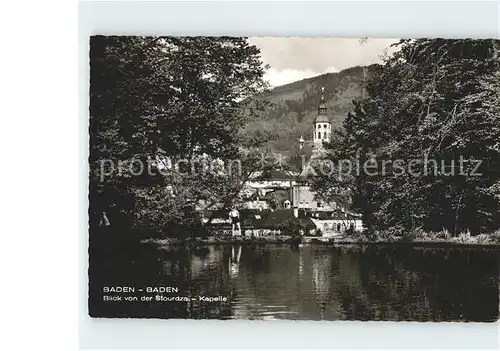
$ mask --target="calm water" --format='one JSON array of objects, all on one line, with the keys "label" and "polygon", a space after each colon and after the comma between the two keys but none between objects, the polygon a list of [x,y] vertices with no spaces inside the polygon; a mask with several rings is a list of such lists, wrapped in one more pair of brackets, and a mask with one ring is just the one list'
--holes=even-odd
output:
[{"label": "calm water", "polygon": [[[144,249],[133,255],[106,255],[105,259],[94,255],[91,268],[90,306],[91,316],[111,317],[199,318],[238,319],[351,320],[477,321],[497,321],[499,306],[499,251],[490,249],[450,248],[421,248],[406,246],[363,246],[341,247],[308,246],[294,249],[287,245],[245,246],[231,246],[227,245],[175,250]],[[186,302],[102,302],[102,286],[170,286],[179,288],[179,293],[165,293],[164,296],[227,296],[227,302],[210,303],[193,300]],[[138,293],[130,295],[157,295]]]}]

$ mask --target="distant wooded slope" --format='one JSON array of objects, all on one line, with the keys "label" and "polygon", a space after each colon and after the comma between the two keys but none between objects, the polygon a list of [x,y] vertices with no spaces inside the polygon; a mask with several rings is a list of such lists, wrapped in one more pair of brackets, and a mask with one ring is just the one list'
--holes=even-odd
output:
[{"label": "distant wooded slope", "polygon": [[363,67],[357,66],[335,73],[328,73],[277,87],[243,102],[247,121],[243,131],[246,135],[261,132],[276,132],[276,138],[269,143],[269,147],[278,152],[283,152],[296,147],[298,139],[302,134],[306,141],[312,139],[312,126],[317,113],[321,92],[321,87],[325,86],[325,98],[329,116],[333,128],[341,128],[342,123],[347,114],[352,108],[352,99],[362,99],[364,82],[370,72],[370,67]]}]

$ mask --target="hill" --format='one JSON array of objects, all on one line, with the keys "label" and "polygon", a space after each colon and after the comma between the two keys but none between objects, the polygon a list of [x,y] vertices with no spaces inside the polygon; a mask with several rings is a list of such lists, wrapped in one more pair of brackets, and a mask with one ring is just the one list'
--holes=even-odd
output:
[{"label": "hill", "polygon": [[337,73],[328,73],[280,86],[255,96],[244,102],[244,108],[247,119],[243,132],[248,135],[261,132],[273,132],[277,137],[267,145],[276,152],[284,152],[296,147],[298,139],[302,135],[306,141],[312,139],[312,126],[317,113],[321,92],[321,87],[325,86],[325,99],[328,110],[328,115],[334,128],[341,128],[343,120],[351,109],[353,99],[361,99],[363,92],[364,83],[370,71],[370,67],[358,67],[349,68]]}]

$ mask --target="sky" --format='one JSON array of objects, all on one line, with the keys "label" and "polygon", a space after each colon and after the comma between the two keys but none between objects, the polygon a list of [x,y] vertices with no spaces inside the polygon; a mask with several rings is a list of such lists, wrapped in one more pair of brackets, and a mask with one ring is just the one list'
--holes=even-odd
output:
[{"label": "sky", "polygon": [[288,38],[282,37],[254,37],[249,39],[249,43],[255,45],[261,49],[262,62],[271,66],[264,77],[273,87],[286,84],[295,81],[329,72],[337,72],[350,67],[361,65],[367,65],[381,62],[380,56],[384,54],[385,49],[389,55],[396,50],[389,45],[398,41],[398,39],[369,39],[362,41],[358,38],[304,38],[292,37]]}]

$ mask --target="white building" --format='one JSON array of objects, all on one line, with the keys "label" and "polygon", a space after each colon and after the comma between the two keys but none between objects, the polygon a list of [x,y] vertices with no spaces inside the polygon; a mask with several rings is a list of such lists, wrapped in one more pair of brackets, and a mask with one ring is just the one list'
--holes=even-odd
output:
[{"label": "white building", "polygon": [[327,109],[324,98],[324,87],[321,87],[321,93],[320,104],[318,110],[318,115],[314,121],[313,134],[313,141],[315,149],[323,149],[323,142],[330,142],[331,138],[332,129],[330,120],[327,115]]}]

